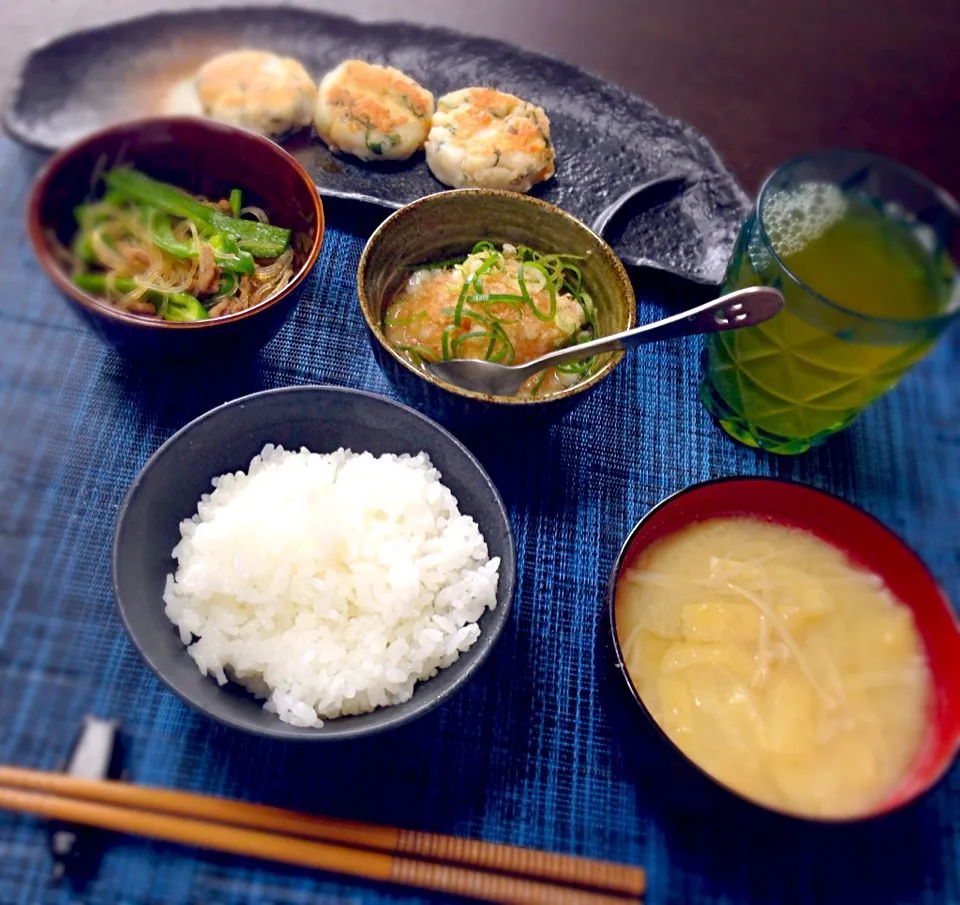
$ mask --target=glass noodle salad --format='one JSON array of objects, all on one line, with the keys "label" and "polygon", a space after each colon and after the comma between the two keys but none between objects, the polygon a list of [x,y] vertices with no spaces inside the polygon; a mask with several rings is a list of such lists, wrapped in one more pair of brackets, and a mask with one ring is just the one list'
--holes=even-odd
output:
[{"label": "glass noodle salad", "polygon": [[269,298],[287,286],[293,277],[295,256],[290,230],[270,224],[266,212],[255,206],[244,206],[241,189],[234,189],[227,198],[215,201],[192,195],[126,166],[102,173],[103,196],[75,208],[77,230],[70,248],[60,248],[60,255],[76,286],[124,311],[171,321],[196,321],[243,311]]},{"label": "glass noodle salad", "polygon": [[[599,337],[594,301],[585,290],[579,262],[583,256],[546,253],[505,243],[499,251],[491,241],[480,241],[466,257],[415,266],[387,307],[383,325],[388,343],[416,365],[456,358],[478,358],[508,365],[525,363],[549,352]],[[543,370],[526,382],[518,395],[537,398],[561,391],[587,377],[597,366],[594,358]]]}]

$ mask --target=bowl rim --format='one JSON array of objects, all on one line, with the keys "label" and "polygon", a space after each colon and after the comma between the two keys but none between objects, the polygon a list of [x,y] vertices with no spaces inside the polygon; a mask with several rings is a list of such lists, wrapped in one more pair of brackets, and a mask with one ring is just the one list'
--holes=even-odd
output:
[{"label": "bowl rim", "polygon": [[[839,503],[872,522],[889,535],[919,566],[938,590],[957,631],[960,636],[960,617],[952,608],[939,583],[918,554],[902,538],[879,519],[860,506],[826,490],[786,478],[760,475],[730,475],[700,481],[677,490],[662,499],[645,512],[628,533],[617,554],[607,584],[604,602],[608,629],[613,648],[614,664],[631,696],[648,723],[666,744],[702,777],[737,800],[763,812],[807,824],[837,826],[860,824],[879,819],[904,808],[930,792],[943,781],[960,754],[960,735],[954,740],[953,749],[926,783],[912,795],[888,807],[883,800],[875,809],[860,815],[836,816],[819,816],[794,812],[761,802],[738,791],[714,776],[685,753],[662,728],[648,709],[627,670],[616,626],[616,593],[618,581],[626,557],[636,540],[657,513],[675,504],[686,495],[709,486],[724,484],[783,484]],[[745,505],[743,514],[749,514],[751,507]]]},{"label": "bowl rim", "polygon": [[[323,205],[316,185],[301,164],[278,144],[249,129],[198,116],[150,116],[114,123],[83,136],[55,153],[46,161],[34,180],[27,201],[27,233],[35,257],[47,276],[68,299],[82,308],[116,323],[139,328],[184,331],[211,329],[220,325],[239,321],[263,311],[285,298],[303,282],[316,264],[325,235],[325,219]],[[70,281],[54,257],[47,238],[47,228],[40,215],[43,201],[55,176],[71,165],[75,154],[117,134],[140,130],[163,124],[179,124],[192,126],[218,133],[229,140],[248,140],[267,149],[298,176],[307,189],[311,199],[316,223],[315,235],[302,265],[284,288],[254,306],[243,311],[199,321],[177,322],[122,311],[81,290]]]},{"label": "bowl rim", "polygon": [[[271,740],[304,743],[330,743],[368,737],[413,722],[447,701],[461,690],[488,658],[507,625],[512,611],[517,585],[517,559],[516,542],[508,511],[495,483],[471,451],[453,434],[421,412],[386,396],[359,389],[326,384],[306,384],[280,387],[254,392],[222,403],[194,418],[165,440],[148,458],[130,484],[119,507],[111,545],[111,584],[115,607],[129,641],[143,662],[165,687],[192,710],[228,728]],[[494,621],[480,637],[487,637],[486,643],[478,648],[476,643],[459,657],[471,656],[457,680],[445,689],[424,700],[409,712],[400,711],[394,706],[380,707],[366,715],[378,714],[381,719],[366,727],[352,728],[347,716],[327,719],[322,727],[295,727],[276,718],[267,726],[254,728],[240,720],[212,712],[185,694],[170,681],[141,644],[127,617],[126,606],[122,601],[118,579],[118,564],[121,557],[121,534],[126,515],[147,473],[171,447],[187,438],[200,423],[223,415],[226,411],[249,403],[251,399],[294,393],[313,394],[319,392],[365,398],[388,404],[427,424],[465,455],[490,497],[498,518],[506,529],[506,544],[501,559],[497,593],[505,586],[504,601],[488,612],[494,615]],[[415,700],[418,690],[430,684],[428,679],[416,683],[411,702]],[[504,555],[509,557],[509,574],[504,575]],[[187,657],[187,647],[183,645],[182,654]]]},{"label": "bowl rim", "polygon": [[364,287],[365,275],[385,233],[411,209],[445,203],[450,196],[493,196],[518,204],[526,204],[538,207],[552,216],[560,216],[590,236],[626,291],[627,321],[623,329],[628,330],[636,326],[637,312],[636,296],[628,273],[623,263],[607,242],[580,219],[557,206],[534,196],[508,190],[477,187],[467,187],[443,190],[424,196],[394,211],[379,224],[365,244],[356,271],[357,294],[360,310],[370,334],[387,354],[410,374],[456,396],[506,406],[546,404],[555,403],[571,398],[596,386],[614,371],[625,355],[623,350],[611,353],[608,361],[592,375],[558,392],[542,398],[508,397],[475,392],[448,383],[416,367],[393,348],[384,336],[380,323],[371,317],[369,300]]}]

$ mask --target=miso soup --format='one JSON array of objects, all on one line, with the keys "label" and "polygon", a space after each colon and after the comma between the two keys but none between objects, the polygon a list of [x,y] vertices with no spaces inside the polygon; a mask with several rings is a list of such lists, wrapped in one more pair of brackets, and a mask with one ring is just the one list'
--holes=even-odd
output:
[{"label": "miso soup", "polygon": [[616,628],[628,674],[652,717],[685,754],[718,781],[762,804],[802,816],[852,817],[870,810],[892,793],[906,775],[920,747],[925,727],[929,681],[924,649],[910,609],[893,597],[880,578],[853,564],[843,552],[808,532],[755,519],[738,517],[706,520],[654,542],[620,578],[616,595]]}]

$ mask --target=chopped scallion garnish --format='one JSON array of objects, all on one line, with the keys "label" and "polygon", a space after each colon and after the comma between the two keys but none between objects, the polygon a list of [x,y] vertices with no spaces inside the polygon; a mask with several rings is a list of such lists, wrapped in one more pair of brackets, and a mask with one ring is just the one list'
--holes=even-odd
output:
[{"label": "chopped scallion garnish", "polygon": [[[462,357],[474,357],[511,365],[517,358],[516,340],[529,349],[538,336],[559,337],[558,349],[590,340],[600,335],[593,299],[584,290],[584,272],[577,262],[586,260],[586,256],[541,253],[527,246],[506,246],[506,253],[487,239],[474,244],[468,256],[402,268],[407,271],[453,269],[452,275],[425,278],[444,281],[439,296],[449,293],[450,304],[405,316],[397,305],[384,320],[385,327],[402,327],[425,318],[437,332],[428,347],[396,345],[418,363]],[[540,394],[552,373],[587,377],[595,367],[594,358],[543,371],[530,385],[530,395]],[[533,317],[543,325],[532,332]],[[434,291],[411,288],[411,294]],[[571,300],[579,306],[579,313],[571,304]]]}]

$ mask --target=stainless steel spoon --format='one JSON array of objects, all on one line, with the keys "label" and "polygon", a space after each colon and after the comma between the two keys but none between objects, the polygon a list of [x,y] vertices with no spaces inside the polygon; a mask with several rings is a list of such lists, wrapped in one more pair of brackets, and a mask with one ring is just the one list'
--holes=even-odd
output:
[{"label": "stainless steel spoon", "polygon": [[756,325],[771,318],[780,311],[784,299],[778,290],[766,287],[751,287],[733,292],[692,309],[646,325],[550,353],[522,365],[507,366],[479,359],[457,359],[425,364],[426,371],[448,383],[478,393],[500,396],[513,396],[530,377],[547,367],[573,362],[598,354],[627,349],[646,343],[696,334],[729,330]]}]

